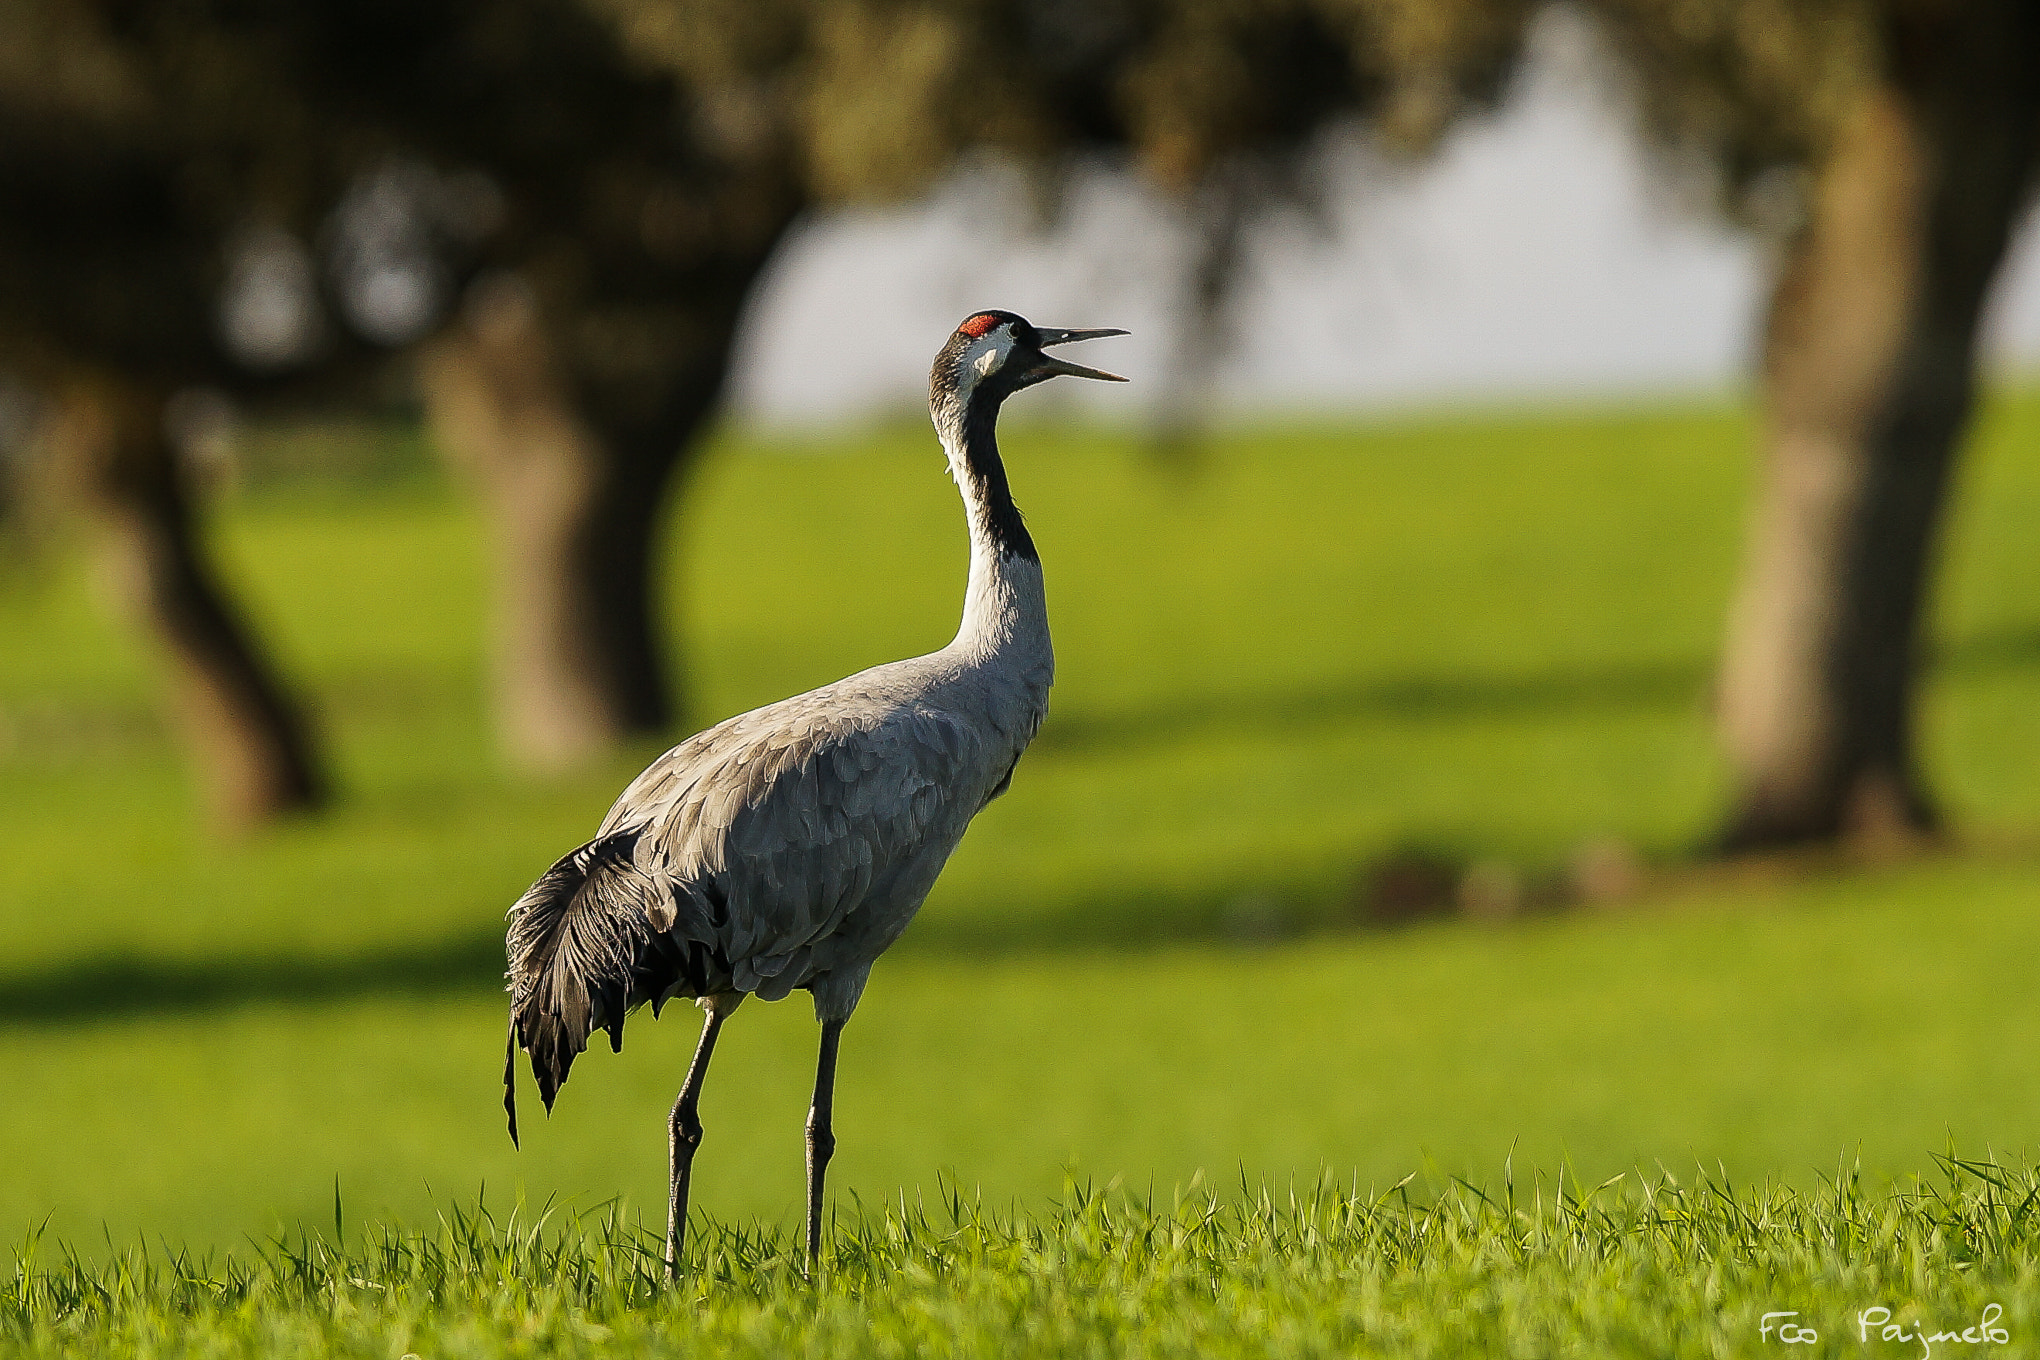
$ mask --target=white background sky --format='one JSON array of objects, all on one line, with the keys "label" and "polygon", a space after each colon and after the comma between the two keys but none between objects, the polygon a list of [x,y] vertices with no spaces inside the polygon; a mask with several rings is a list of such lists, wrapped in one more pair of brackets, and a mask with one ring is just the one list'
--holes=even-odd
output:
[{"label": "white background sky", "polygon": [[[1255,231],[1234,309],[1234,345],[1220,365],[1213,400],[1225,410],[1355,412],[1476,402],[1575,400],[1726,389],[1744,378],[1766,267],[1759,248],[1654,166],[1581,21],[1559,12],[1541,22],[1513,95],[1497,115],[1457,129],[1433,159],[1413,168],[1384,162],[1357,139],[1326,149],[1328,222],[1278,216]],[[839,212],[816,220],[790,246],[754,303],[734,374],[734,402],[744,416],[773,425],[813,426],[915,408],[924,399],[927,363],[954,324],[973,309],[1002,306],[1048,325],[1128,327],[1135,336],[1092,344],[1087,360],[1145,381],[1095,408],[1124,414],[1135,391],[1164,401],[1185,246],[1170,210],[1129,178],[1100,171],[1078,176],[1060,224],[1033,232],[1025,194],[989,174],[960,178],[919,208]],[[1993,301],[1988,354],[1999,367],[2040,367],[2040,232],[2029,218]],[[1060,400],[1095,403],[1103,393],[1070,383]]]}]

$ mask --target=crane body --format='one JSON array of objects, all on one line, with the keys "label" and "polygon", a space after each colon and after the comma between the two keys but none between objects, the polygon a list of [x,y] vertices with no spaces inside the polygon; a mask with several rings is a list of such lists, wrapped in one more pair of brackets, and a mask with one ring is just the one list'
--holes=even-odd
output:
[{"label": "crane body", "polygon": [[1044,354],[1044,346],[1124,332],[1040,330],[1008,312],[980,312],[965,320],[939,354],[931,378],[931,413],[965,503],[972,551],[962,619],[954,641],[935,653],[873,667],[830,685],[738,715],[685,740],[653,762],[619,797],[590,841],[558,860],[512,907],[508,943],[511,1019],[504,1101],[515,1140],[514,1065],[519,1048],[526,1052],[547,1109],[596,1030],[619,1049],[626,1015],[637,1006],[693,998],[708,1017],[669,1121],[670,1181],[666,1268],[676,1273],[695,1149],[701,1141],[697,1099],[721,1023],[748,996],[777,1001],[799,988],[810,991],[823,1036],[808,1130],[807,1254],[818,1259],[824,1172],[833,1147],[832,1102],[837,1042],[877,959],[909,925],[974,816],[1003,790],[1045,716],[1054,670],[1041,563],[1010,495],[993,428],[1005,396],[1058,374],[1121,380]]}]

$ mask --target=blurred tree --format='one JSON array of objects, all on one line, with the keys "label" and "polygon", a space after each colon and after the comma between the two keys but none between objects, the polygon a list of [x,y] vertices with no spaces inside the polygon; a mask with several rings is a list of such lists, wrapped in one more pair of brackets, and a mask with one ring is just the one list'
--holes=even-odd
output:
[{"label": "blurred tree", "polygon": [[541,763],[568,762],[670,720],[649,565],[665,490],[717,397],[743,294],[799,205],[783,146],[768,123],[727,115],[624,54],[611,30],[570,0],[312,5],[26,0],[0,15],[0,359],[65,397],[55,442],[104,520],[134,597],[170,648],[193,735],[227,821],[245,822],[317,801],[321,783],[303,726],[203,561],[189,480],[163,419],[172,394],[198,383],[250,399],[355,389],[389,350],[429,338],[426,393],[445,442],[482,486],[499,525],[500,691],[512,748]]},{"label": "blurred tree", "polygon": [[[168,393],[229,366],[212,322],[225,228],[211,182],[258,174],[259,148],[245,139],[219,139],[210,157],[180,167],[180,143],[193,129],[162,121],[146,75],[95,11],[61,0],[23,0],[0,10],[0,311],[0,358],[54,397],[49,442],[64,463],[61,477],[102,519],[112,579],[169,653],[176,698],[224,821],[238,825],[320,801],[323,782],[305,725],[215,579],[197,532],[188,471],[175,456],[164,417]],[[215,63],[200,76],[231,84],[231,74]]]},{"label": "blurred tree", "polygon": [[1711,150],[1737,186],[1776,189],[1779,166],[1799,169],[1761,353],[1764,403],[1762,487],[1717,693],[1721,726],[1736,785],[1722,845],[1732,851],[1809,841],[1904,842],[1935,832],[1940,821],[1920,771],[1913,730],[1926,603],[1953,462],[1973,404],[1979,319],[2012,230],[2031,193],[2040,125],[2040,7],[2022,0],[1892,0],[1788,6],[1756,0],[1680,6],[1653,0],[1609,0],[1627,49],[1642,67],[1661,129]]},{"label": "blurred tree", "polygon": [[1743,585],[1732,620],[1721,684],[1721,720],[1739,788],[1725,840],[1732,849],[1837,837],[1877,843],[1935,832],[1940,820],[1921,777],[1913,730],[1926,600],[1954,459],[1973,407],[1979,320],[2014,224],[2029,198],[2040,119],[2040,7],[2011,0],[1902,7],[1888,18],[1879,81],[1851,106],[1823,163],[1804,226],[1784,262],[1772,303],[1763,355],[1768,466]]},{"label": "blurred tree", "polygon": [[670,489],[718,403],[745,296],[802,204],[788,138],[769,101],[730,81],[687,80],[637,64],[608,25],[571,0],[382,0],[336,4],[318,7],[319,27],[292,40],[317,103],[378,134],[383,145],[468,174],[479,171],[500,198],[499,225],[461,258],[459,304],[423,350],[424,395],[440,440],[479,484],[496,526],[499,706],[512,753],[540,766],[566,766],[673,723],[676,687],[659,627],[653,561]]}]

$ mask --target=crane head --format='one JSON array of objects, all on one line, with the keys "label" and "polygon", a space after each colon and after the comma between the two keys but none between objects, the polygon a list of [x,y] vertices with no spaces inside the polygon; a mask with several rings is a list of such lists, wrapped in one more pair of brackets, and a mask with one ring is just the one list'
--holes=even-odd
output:
[{"label": "crane head", "polygon": [[1011,312],[992,310],[973,313],[958,326],[937,358],[931,378],[931,395],[938,406],[953,401],[959,408],[988,402],[994,406],[1011,393],[1061,375],[1119,382],[1128,381],[1119,375],[1069,362],[1045,352],[1051,347],[1082,340],[1129,334],[1121,329],[1061,329],[1035,326]]}]

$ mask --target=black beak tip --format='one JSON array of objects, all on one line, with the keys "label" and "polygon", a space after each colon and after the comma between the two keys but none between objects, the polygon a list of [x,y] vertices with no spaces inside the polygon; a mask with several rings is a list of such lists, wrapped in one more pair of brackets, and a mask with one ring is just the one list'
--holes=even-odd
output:
[{"label": "black beak tip", "polygon": [[1130,335],[1130,331],[1117,328],[1081,329],[1058,329],[1040,328],[1039,347],[1046,348],[1085,340]]}]

